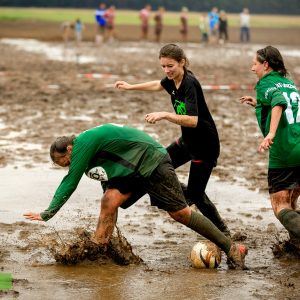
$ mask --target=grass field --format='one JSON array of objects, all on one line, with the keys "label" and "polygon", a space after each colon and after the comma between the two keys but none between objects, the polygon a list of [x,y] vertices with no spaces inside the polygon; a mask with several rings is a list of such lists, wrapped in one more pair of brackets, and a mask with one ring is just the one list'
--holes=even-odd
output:
[{"label": "grass field", "polygon": [[[20,20],[45,21],[57,22],[70,21],[80,18],[85,23],[94,23],[94,9],[68,9],[46,8],[48,9],[40,8],[4,8],[0,7],[0,21],[16,21]],[[265,28],[300,28],[300,20],[299,16],[268,15],[251,15],[251,25],[254,29],[256,27]],[[138,25],[140,22],[137,11],[123,10],[117,10],[116,15],[116,25]],[[179,12],[165,12],[164,24],[178,26],[179,22]],[[202,12],[189,12],[189,24],[192,26],[198,26],[199,16]],[[234,27],[239,27],[239,14],[228,14],[228,18],[229,26]]]}]

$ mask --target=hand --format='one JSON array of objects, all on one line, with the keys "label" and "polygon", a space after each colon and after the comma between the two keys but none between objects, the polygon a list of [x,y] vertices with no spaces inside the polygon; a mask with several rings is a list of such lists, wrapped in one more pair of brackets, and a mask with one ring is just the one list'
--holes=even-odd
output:
[{"label": "hand", "polygon": [[264,151],[269,149],[273,143],[273,140],[275,136],[275,134],[271,133],[270,133],[264,138],[263,142],[259,145],[258,150],[260,152],[264,152]]},{"label": "hand", "polygon": [[131,88],[130,87],[131,85],[124,81],[117,81],[115,84],[115,88],[127,90]]},{"label": "hand", "polygon": [[43,221],[43,219],[42,219],[40,214],[38,213],[29,212],[22,215],[25,217],[25,218],[33,221],[34,220]]},{"label": "hand", "polygon": [[257,102],[253,97],[249,96],[243,96],[240,98],[240,102],[243,103],[245,103],[251,106],[255,107]]},{"label": "hand", "polygon": [[162,120],[164,117],[164,116],[163,112],[152,112],[154,113],[150,113],[145,116],[146,123],[147,122],[153,124],[154,124],[158,121]]}]

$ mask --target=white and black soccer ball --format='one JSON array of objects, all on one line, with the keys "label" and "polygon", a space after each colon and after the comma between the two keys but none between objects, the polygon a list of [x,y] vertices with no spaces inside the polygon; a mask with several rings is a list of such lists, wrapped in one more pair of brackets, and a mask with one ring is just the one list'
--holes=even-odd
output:
[{"label": "white and black soccer ball", "polygon": [[203,269],[208,268],[212,268],[210,269],[216,268],[220,265],[221,261],[221,252],[220,248],[215,245],[215,244],[208,240],[202,240],[204,241],[197,242],[193,247],[191,251],[190,257],[192,265],[195,268]]}]

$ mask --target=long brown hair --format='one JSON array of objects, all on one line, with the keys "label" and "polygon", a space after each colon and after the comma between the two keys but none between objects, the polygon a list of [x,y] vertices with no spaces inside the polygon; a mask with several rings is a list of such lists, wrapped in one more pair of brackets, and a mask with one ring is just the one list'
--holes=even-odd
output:
[{"label": "long brown hair", "polygon": [[268,46],[264,48],[257,51],[257,60],[261,63],[265,62],[264,61],[268,62],[269,66],[275,71],[281,74],[281,75],[285,77],[289,74],[284,64],[283,58],[282,57],[278,49],[272,46]]},{"label": "long brown hair", "polygon": [[173,59],[178,62],[182,62],[181,61],[183,58],[185,61],[184,67],[185,71],[189,70],[187,68],[189,65],[189,61],[186,56],[182,48],[181,49],[178,45],[170,43],[164,46],[160,49],[159,56],[159,60],[161,57],[165,57]]}]

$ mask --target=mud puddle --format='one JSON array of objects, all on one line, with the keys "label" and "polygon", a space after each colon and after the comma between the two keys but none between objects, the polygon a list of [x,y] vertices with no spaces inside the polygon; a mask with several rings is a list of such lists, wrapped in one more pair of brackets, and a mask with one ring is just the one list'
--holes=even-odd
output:
[{"label": "mud puddle", "polygon": [[190,267],[189,255],[191,248],[201,237],[169,218],[165,212],[149,206],[149,200],[146,196],[129,209],[119,211],[118,226],[135,254],[142,259],[144,263],[121,266],[112,260],[84,260],[74,265],[63,265],[57,262],[44,241],[69,242],[77,238],[78,230],[94,231],[99,211],[99,200],[102,192],[100,186],[93,181],[83,177],[77,190],[56,216],[46,223],[28,222],[23,219],[22,213],[29,210],[40,211],[47,206],[57,185],[64,175],[65,171],[53,169],[22,169],[2,168],[0,174],[0,181],[3,188],[1,211],[0,209],[1,251],[0,265],[2,272],[11,272],[14,278],[13,290],[1,295],[7,297],[17,296],[21,299],[35,298],[52,299],[71,299],[80,293],[82,299],[158,299],[162,297],[166,299],[265,299],[280,299],[283,295],[294,299],[299,293],[300,262],[297,258],[290,258],[275,259],[271,247],[279,236],[285,239],[285,234],[280,225],[273,216],[266,196],[235,186],[220,182],[212,177],[208,189],[208,193],[226,220],[233,234],[245,240],[250,249],[247,260],[250,271],[233,271],[227,269],[226,260],[224,254],[220,267],[216,270],[197,270]]}]

